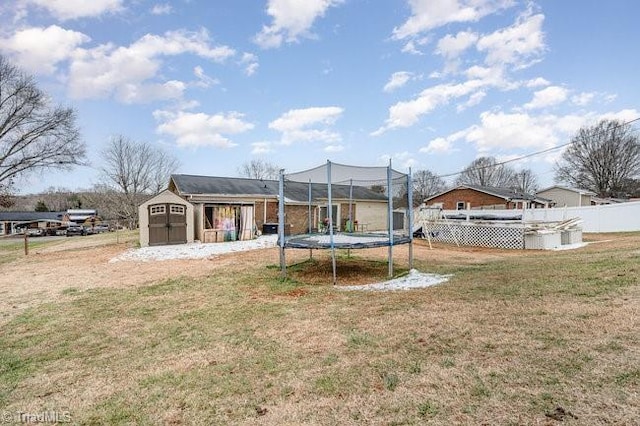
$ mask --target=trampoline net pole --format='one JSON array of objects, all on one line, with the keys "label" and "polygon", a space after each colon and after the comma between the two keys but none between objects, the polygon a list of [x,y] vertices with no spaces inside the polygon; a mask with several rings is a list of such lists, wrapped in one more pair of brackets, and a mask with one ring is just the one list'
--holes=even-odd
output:
[{"label": "trampoline net pole", "polygon": [[329,224],[330,246],[331,252],[332,262],[333,284],[336,285],[337,281],[336,268],[336,258],[335,254],[334,233],[334,225],[333,221],[332,206],[331,169],[331,162],[327,160],[327,181],[328,203],[327,213],[329,217]]},{"label": "trampoline net pole", "polygon": [[391,160],[389,160],[389,164],[387,168],[387,184],[388,206],[388,233],[389,237],[388,260],[388,274],[389,278],[393,278],[393,243],[394,245],[393,236],[393,208],[392,179],[392,175]]},{"label": "trampoline net pole", "polygon": [[409,270],[413,270],[413,190],[412,175],[411,168],[409,168],[407,179],[407,202],[408,206],[407,208],[408,218],[409,246],[408,252],[409,258]]},{"label": "trampoline net pole", "polygon": [[284,234],[285,236],[284,228],[285,224],[284,211],[284,169],[281,169],[279,179],[279,193],[278,216],[278,234],[279,238],[280,254],[281,274],[282,278],[286,278],[286,270],[285,247]]}]

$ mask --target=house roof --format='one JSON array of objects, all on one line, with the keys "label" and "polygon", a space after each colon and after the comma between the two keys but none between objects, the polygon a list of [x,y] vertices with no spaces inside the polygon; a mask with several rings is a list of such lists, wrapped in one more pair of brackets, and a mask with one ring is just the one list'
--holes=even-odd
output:
[{"label": "house roof", "polygon": [[552,200],[535,195],[516,191],[510,189],[464,184],[466,185],[461,185],[430,197],[424,200],[425,202],[450,192],[462,189],[469,189],[480,192],[500,198],[501,198],[507,201],[519,200],[532,201],[542,203],[547,203],[552,201]]},{"label": "house roof", "polygon": [[[265,198],[277,197],[279,193],[279,182],[275,180],[221,177],[175,174],[170,177],[180,196],[196,195],[223,196],[241,196]],[[352,192],[352,199],[365,200],[386,201],[386,195],[371,190],[365,187],[344,185],[332,185],[332,197],[338,199],[349,199]],[[309,183],[286,181],[284,190],[286,200],[296,202],[307,202],[309,197]],[[312,200],[324,199],[328,197],[326,184],[312,184]]]},{"label": "house roof", "polygon": [[560,189],[565,190],[571,192],[577,193],[581,195],[588,195],[593,196],[597,195],[596,193],[589,190],[580,189],[576,188],[568,187],[560,185],[554,185],[547,188],[540,190],[537,192],[538,194],[544,192],[554,189]]},{"label": "house roof", "polygon": [[24,211],[0,211],[0,221],[15,222],[26,222],[44,220],[60,220],[66,212],[46,212]]}]

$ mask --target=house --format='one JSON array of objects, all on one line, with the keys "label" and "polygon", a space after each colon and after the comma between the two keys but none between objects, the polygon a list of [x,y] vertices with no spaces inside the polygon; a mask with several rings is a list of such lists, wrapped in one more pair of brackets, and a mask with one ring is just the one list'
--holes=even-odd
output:
[{"label": "house", "polygon": [[517,192],[509,189],[471,185],[465,184],[456,187],[430,197],[424,200],[424,204],[433,206],[436,205],[446,210],[481,209],[512,209],[535,208],[544,208],[549,207],[552,201],[535,195]]},{"label": "house", "polygon": [[68,209],[63,217],[63,222],[73,222],[81,225],[90,226],[99,222],[100,220],[95,209]]},{"label": "house", "polygon": [[[193,239],[204,243],[253,239],[257,233],[276,233],[278,229],[278,205],[279,181],[273,180],[174,174],[170,179],[167,189],[141,205],[139,210],[140,218],[141,245],[176,243],[165,236],[164,243],[152,238],[153,214],[157,215],[157,220],[161,222],[165,213],[165,228],[170,225],[167,211],[173,204],[177,212],[179,204],[184,206],[185,237],[179,241],[190,241],[188,220],[190,220],[189,206],[193,207]],[[332,185],[332,216],[338,229],[348,228],[351,219],[370,230],[386,229],[387,201],[386,195],[364,187],[344,185]],[[327,185],[286,181],[284,192],[286,212],[286,233],[295,234],[317,231],[327,215]],[[168,199],[167,191],[176,196]],[[312,201],[310,207],[309,198],[310,191]],[[163,214],[160,206],[165,205]]]},{"label": "house", "polygon": [[0,211],[0,235],[9,235],[21,233],[26,228],[37,228],[42,229],[53,228],[59,226],[64,217],[65,212],[46,212],[24,211]]},{"label": "house", "polygon": [[567,187],[558,185],[555,185],[536,192],[538,196],[550,199],[555,207],[578,207],[589,206],[594,204],[592,201],[597,194],[591,191]]}]

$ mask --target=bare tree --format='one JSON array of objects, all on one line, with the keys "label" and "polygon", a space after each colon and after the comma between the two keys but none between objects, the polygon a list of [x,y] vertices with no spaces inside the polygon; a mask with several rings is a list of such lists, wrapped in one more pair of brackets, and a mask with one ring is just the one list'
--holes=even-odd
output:
[{"label": "bare tree", "polygon": [[238,169],[239,175],[245,177],[255,179],[278,179],[280,167],[276,165],[270,163],[263,160],[252,160],[241,165]]},{"label": "bare tree", "polygon": [[76,125],[76,117],[73,109],[60,106],[51,107],[49,97],[37,87],[32,77],[25,74],[0,55],[0,182],[6,191],[10,190],[13,179],[31,172],[49,169],[68,169],[75,165],[85,164],[85,144],[81,141],[79,131]]},{"label": "bare tree", "polygon": [[131,228],[136,225],[137,219],[137,206],[149,195],[158,191],[166,186],[172,173],[179,167],[179,163],[174,157],[147,143],[134,141],[120,135],[113,138],[103,152],[104,162],[100,170],[103,177],[103,184],[94,189],[111,199],[117,218],[128,221]]},{"label": "bare tree", "polygon": [[562,155],[561,159],[556,165],[556,181],[563,182],[578,188],[590,190],[603,197],[620,196],[629,192],[628,183],[640,176],[640,144],[638,138],[629,124],[614,120],[603,120],[594,126],[581,128],[573,138],[569,146]]},{"label": "bare tree", "polygon": [[466,167],[456,180],[456,185],[461,185],[465,184],[501,188],[508,188],[512,187],[513,179],[515,173],[513,169],[503,164],[498,164],[494,157],[480,157],[473,161],[470,165]]},{"label": "bare tree", "polygon": [[11,193],[9,189],[11,185],[7,185],[0,183],[0,208],[9,208],[15,205],[15,197]]},{"label": "bare tree", "polygon": [[538,191],[539,187],[537,177],[534,172],[530,169],[524,169],[514,173],[512,183],[512,188],[517,191],[523,193],[530,194],[534,194]]},{"label": "bare tree", "polygon": [[414,200],[419,204],[425,199],[431,196],[439,193],[445,190],[446,184],[444,180],[429,170],[420,170],[413,174]]}]

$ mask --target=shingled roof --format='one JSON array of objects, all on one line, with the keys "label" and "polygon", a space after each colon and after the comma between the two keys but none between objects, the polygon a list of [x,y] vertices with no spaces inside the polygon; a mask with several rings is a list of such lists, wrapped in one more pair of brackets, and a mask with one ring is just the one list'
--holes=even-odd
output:
[{"label": "shingled roof", "polygon": [[[279,182],[275,180],[205,176],[193,175],[174,174],[170,178],[179,196],[197,195],[220,196],[242,196],[263,198],[268,197],[277,197],[279,192]],[[351,190],[353,200],[387,201],[386,195],[373,191],[368,188],[355,186],[351,189],[349,185],[332,185],[332,197],[336,199],[349,199]],[[307,202],[309,197],[309,183],[285,181],[285,197],[288,201],[299,202]],[[312,200],[327,199],[327,184],[312,184]]]},{"label": "shingled roof", "polygon": [[52,220],[60,220],[66,212],[46,212],[24,211],[0,211],[0,221],[17,222],[24,222]]},{"label": "shingled roof", "polygon": [[513,200],[522,201],[522,200],[529,201],[533,201],[541,203],[547,203],[552,201],[552,200],[531,194],[515,191],[510,189],[493,187],[464,184],[435,195],[424,200],[427,201],[449,192],[460,189],[470,189],[490,195],[501,198],[507,201],[515,201]]}]

